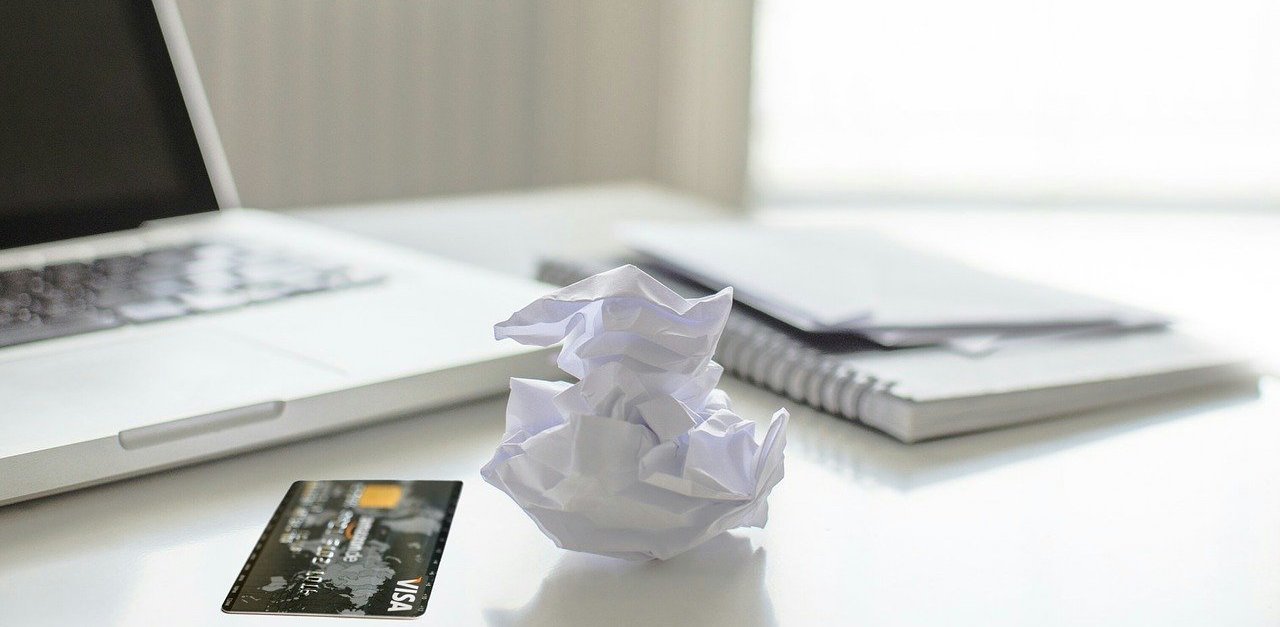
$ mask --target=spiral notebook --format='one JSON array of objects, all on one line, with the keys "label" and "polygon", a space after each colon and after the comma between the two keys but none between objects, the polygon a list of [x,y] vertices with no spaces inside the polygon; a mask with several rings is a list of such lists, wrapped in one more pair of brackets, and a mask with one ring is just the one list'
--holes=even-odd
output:
[{"label": "spiral notebook", "polygon": [[[714,357],[731,374],[818,409],[874,427],[902,441],[911,442],[1017,424],[1151,398],[1190,389],[1256,380],[1252,367],[1239,358],[1166,326],[1119,332],[1107,329],[1007,341],[994,350],[972,353],[945,346],[886,347],[853,334],[804,332],[744,305],[735,305]],[[540,263],[539,280],[565,286],[624,262],[551,259]],[[688,298],[710,294],[710,290],[682,276],[651,264],[629,260]]]}]

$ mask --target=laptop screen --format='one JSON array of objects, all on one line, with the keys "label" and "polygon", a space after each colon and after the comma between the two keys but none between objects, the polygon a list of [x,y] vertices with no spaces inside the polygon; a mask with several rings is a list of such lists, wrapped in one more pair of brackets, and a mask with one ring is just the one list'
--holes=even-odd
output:
[{"label": "laptop screen", "polygon": [[88,2],[52,2],[48,0],[5,0],[0,3],[0,249],[135,227],[147,220],[217,209],[217,202],[151,0],[96,0]]}]

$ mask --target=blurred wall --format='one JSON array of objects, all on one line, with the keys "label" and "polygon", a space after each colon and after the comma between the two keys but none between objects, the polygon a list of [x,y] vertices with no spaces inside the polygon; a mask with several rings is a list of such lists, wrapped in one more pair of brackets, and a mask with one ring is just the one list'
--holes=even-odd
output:
[{"label": "blurred wall", "polygon": [[730,204],[740,203],[744,188],[752,19],[751,0],[529,1],[525,2],[417,0],[179,0],[179,4],[242,199],[246,206],[283,207],[627,179],[651,180]]}]

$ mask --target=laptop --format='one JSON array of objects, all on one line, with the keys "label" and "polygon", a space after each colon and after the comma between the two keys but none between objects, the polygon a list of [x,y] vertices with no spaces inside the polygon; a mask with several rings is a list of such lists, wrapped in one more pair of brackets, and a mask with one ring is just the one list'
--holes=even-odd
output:
[{"label": "laptop", "polygon": [[175,4],[170,1],[116,0],[71,3],[13,0],[0,4],[0,258],[0,505],[285,442],[501,392],[512,374],[542,376],[554,371],[544,351],[493,341],[492,324],[547,290],[545,286],[334,231],[266,212],[241,208]]}]

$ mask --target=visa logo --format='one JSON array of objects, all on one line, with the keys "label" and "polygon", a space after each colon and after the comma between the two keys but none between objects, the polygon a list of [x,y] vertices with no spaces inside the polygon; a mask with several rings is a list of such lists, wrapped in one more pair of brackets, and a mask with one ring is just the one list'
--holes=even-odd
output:
[{"label": "visa logo", "polygon": [[387,611],[391,612],[404,611],[412,609],[419,593],[422,580],[421,576],[417,578],[409,580],[398,580],[392,595],[392,599],[389,607]]}]

